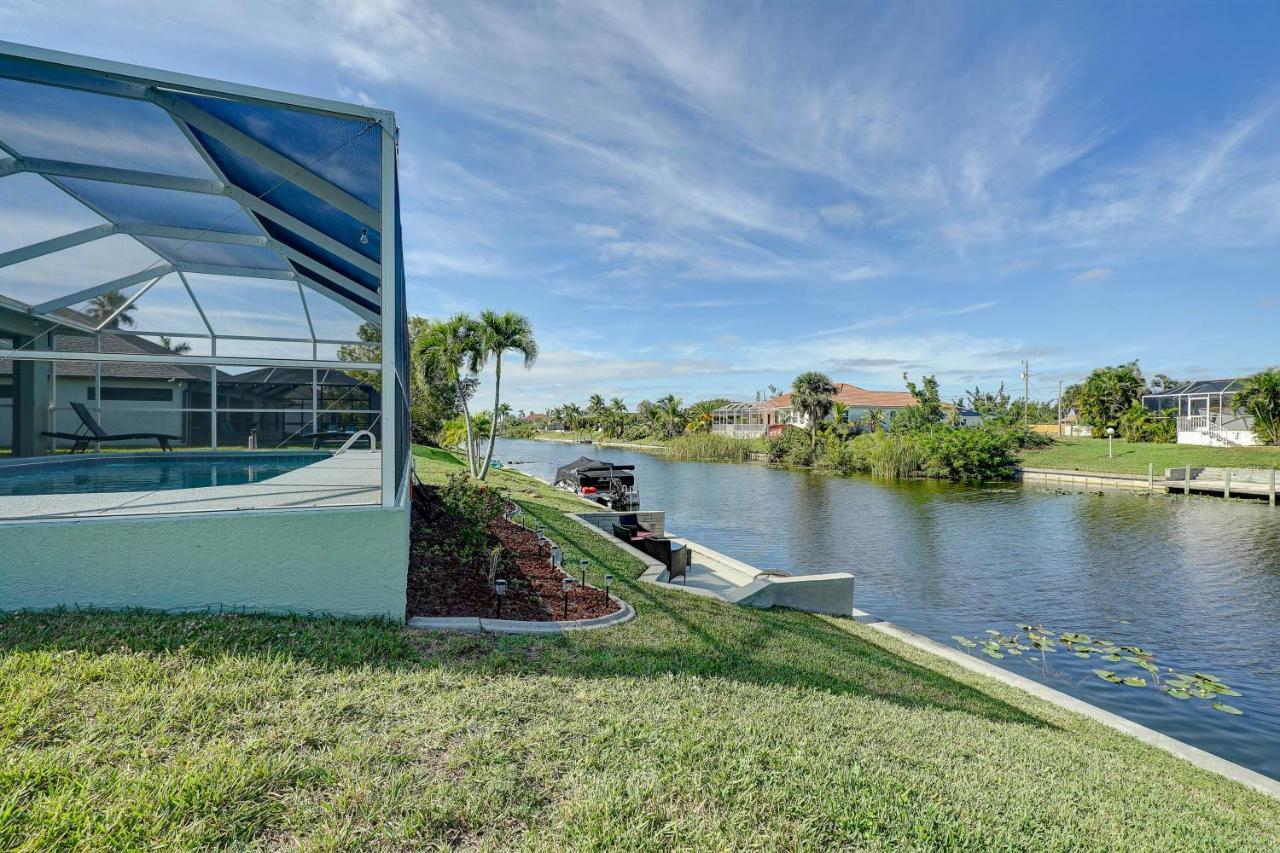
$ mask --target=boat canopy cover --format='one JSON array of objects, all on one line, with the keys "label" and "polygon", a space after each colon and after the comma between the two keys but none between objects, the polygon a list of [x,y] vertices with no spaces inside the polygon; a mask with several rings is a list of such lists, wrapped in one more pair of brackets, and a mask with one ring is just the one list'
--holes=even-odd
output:
[{"label": "boat canopy cover", "polygon": [[578,476],[584,475],[595,478],[607,477],[616,471],[634,471],[635,465],[618,465],[605,461],[591,459],[585,456],[557,469],[555,483],[569,481]]}]

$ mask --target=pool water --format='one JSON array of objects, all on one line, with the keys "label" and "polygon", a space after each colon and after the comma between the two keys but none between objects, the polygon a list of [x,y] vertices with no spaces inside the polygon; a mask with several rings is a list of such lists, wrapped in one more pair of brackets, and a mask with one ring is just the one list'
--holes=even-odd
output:
[{"label": "pool water", "polygon": [[173,453],[161,455],[114,454],[110,456],[48,458],[26,463],[7,463],[0,466],[0,496],[103,493],[168,490],[244,484],[261,482],[329,458],[327,452],[290,452],[286,453],[217,453],[201,454]]}]

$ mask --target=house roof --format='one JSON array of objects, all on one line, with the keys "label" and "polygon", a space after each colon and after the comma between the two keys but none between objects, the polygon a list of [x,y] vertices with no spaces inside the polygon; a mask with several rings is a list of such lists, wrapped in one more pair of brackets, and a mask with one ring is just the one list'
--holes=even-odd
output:
[{"label": "house roof", "polygon": [[[101,362],[102,378],[127,379],[191,380],[209,381],[208,367],[163,363],[125,362]],[[171,355],[175,360],[181,359],[181,355],[175,355],[162,345],[135,335],[103,334],[101,338],[101,352],[123,354]],[[54,349],[68,354],[98,352],[93,337],[86,335],[54,334]],[[56,364],[56,375],[81,378],[93,378],[95,374],[93,361],[58,360]],[[13,375],[13,360],[0,358],[0,375]],[[227,375],[220,372],[220,378]]]},{"label": "house roof", "polygon": [[[834,401],[850,407],[885,408],[907,408],[915,405],[915,398],[907,391],[873,391],[846,383],[836,383],[837,392]],[[788,392],[767,401],[761,405],[768,408],[787,408],[792,406],[792,393]]]}]

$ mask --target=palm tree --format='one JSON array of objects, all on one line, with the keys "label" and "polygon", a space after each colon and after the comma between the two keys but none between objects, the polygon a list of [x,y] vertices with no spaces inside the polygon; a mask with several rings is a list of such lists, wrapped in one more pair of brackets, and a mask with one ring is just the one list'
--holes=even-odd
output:
[{"label": "palm tree", "polygon": [[[499,421],[499,425],[505,424],[512,416],[513,412],[512,408],[509,404],[504,402],[498,407]],[[523,412],[520,417],[523,419]]]},{"label": "palm tree", "polygon": [[465,430],[469,471],[476,476],[476,451],[467,401],[470,392],[468,379],[473,378],[483,364],[485,356],[476,322],[466,314],[460,313],[446,321],[432,323],[415,342],[415,355],[425,376],[442,376],[454,384]]},{"label": "palm tree", "polygon": [[656,401],[656,420],[660,423],[668,437],[674,437],[679,430],[682,417],[682,400],[674,395],[669,394]]},{"label": "palm tree", "polygon": [[605,417],[607,410],[604,399],[599,393],[592,395],[589,399],[586,409],[586,416],[591,428],[599,430],[603,430],[606,426]]},{"label": "palm tree", "polygon": [[182,355],[190,352],[192,348],[190,343],[185,341],[179,342],[175,342],[170,336],[160,335],[160,344],[173,353]]},{"label": "palm tree", "polygon": [[863,418],[864,428],[869,432],[874,433],[879,432],[883,428],[884,414],[882,409],[874,408],[867,411]]},{"label": "palm tree", "polygon": [[625,403],[620,397],[614,397],[609,401],[608,415],[611,427],[616,437],[621,438],[625,433],[629,414]]},{"label": "palm tree", "polygon": [[831,429],[833,433],[842,440],[846,437],[849,430],[849,413],[850,407],[839,402],[833,402],[831,410]]},{"label": "palm tree", "polygon": [[807,418],[811,439],[811,447],[816,447],[817,428],[820,421],[826,418],[832,409],[833,399],[837,390],[831,379],[825,374],[815,371],[808,371],[798,375],[792,382],[792,404],[796,410]]},{"label": "palm tree", "polygon": [[699,401],[687,410],[687,430],[694,433],[710,432],[714,419],[714,411],[728,404],[728,400],[721,398]]},{"label": "palm tree", "polygon": [[566,429],[571,431],[577,429],[582,419],[582,411],[575,403],[566,403],[562,408],[563,421]]},{"label": "palm tree", "polygon": [[527,317],[510,311],[501,314],[487,310],[481,313],[478,324],[483,352],[487,356],[492,355],[495,360],[494,408],[489,430],[489,442],[479,476],[482,481],[487,477],[494,450],[497,426],[500,416],[500,394],[502,374],[502,357],[507,352],[516,352],[522,356],[524,367],[530,369],[538,357],[538,345],[533,335],[532,325]]},{"label": "palm tree", "polygon": [[97,324],[105,323],[104,328],[111,328],[132,327],[135,322],[132,314],[135,309],[134,305],[125,306],[129,299],[122,291],[114,290],[92,298],[84,313]]},{"label": "palm tree", "polygon": [[1240,390],[1233,396],[1233,405],[1238,410],[1242,410],[1253,418],[1253,433],[1260,443],[1271,445],[1280,445],[1280,369],[1270,369],[1261,371],[1245,379]]}]

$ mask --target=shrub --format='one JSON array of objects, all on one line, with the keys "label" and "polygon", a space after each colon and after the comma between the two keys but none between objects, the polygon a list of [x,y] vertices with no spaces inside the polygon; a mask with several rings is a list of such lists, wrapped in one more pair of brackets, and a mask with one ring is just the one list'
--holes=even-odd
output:
[{"label": "shrub", "polygon": [[816,453],[808,434],[804,431],[795,427],[787,426],[778,437],[770,440],[768,450],[770,462],[801,467],[812,465]]},{"label": "shrub", "polygon": [[538,430],[532,423],[524,420],[509,420],[499,428],[499,435],[505,438],[518,439],[529,439],[534,437]]},{"label": "shrub", "polygon": [[648,425],[640,423],[634,423],[626,426],[623,431],[621,438],[628,442],[639,442],[651,438],[651,430]]},{"label": "shrub", "polygon": [[953,480],[977,481],[1009,478],[1017,464],[1014,438],[1009,431],[983,427],[974,429],[961,428],[938,430],[917,434],[924,457],[923,471],[928,476]]},{"label": "shrub", "polygon": [[1147,442],[1172,443],[1176,441],[1176,421],[1171,418],[1162,418],[1139,403],[1135,403],[1119,416],[1119,434],[1128,442]]},{"label": "shrub", "polygon": [[456,525],[457,555],[460,561],[471,562],[485,558],[489,552],[490,543],[487,525],[502,514],[505,504],[504,498],[481,481],[473,480],[466,472],[449,475],[446,485],[440,491],[441,504]]}]

